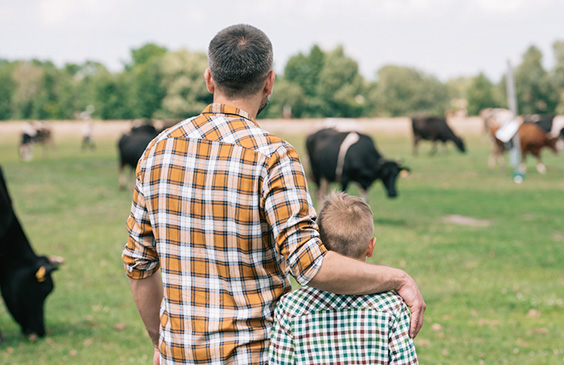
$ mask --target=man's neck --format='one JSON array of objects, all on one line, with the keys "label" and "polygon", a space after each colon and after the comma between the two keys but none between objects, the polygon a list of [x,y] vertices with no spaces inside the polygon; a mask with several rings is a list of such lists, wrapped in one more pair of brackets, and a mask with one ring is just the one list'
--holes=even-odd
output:
[{"label": "man's neck", "polygon": [[214,103],[225,104],[233,106],[238,108],[247,112],[252,119],[255,119],[260,105],[260,96],[251,96],[247,98],[242,99],[238,98],[228,98],[216,92],[214,95]]}]

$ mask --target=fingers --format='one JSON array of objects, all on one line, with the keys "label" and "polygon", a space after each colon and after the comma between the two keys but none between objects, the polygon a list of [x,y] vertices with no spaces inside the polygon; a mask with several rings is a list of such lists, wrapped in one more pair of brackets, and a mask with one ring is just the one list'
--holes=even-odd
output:
[{"label": "fingers", "polygon": [[153,365],[160,365],[160,352],[156,346],[154,349]]},{"label": "fingers", "polygon": [[426,308],[426,306],[424,302],[422,305],[417,307],[413,306],[411,309],[411,321],[410,326],[409,335],[411,338],[415,338],[421,329],[423,324],[424,312]]}]

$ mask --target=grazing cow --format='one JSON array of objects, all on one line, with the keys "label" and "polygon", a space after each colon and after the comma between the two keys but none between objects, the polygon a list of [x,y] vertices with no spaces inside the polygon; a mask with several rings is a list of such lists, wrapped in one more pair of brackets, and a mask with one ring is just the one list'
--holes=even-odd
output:
[{"label": "grazing cow", "polygon": [[30,122],[24,124],[22,130],[22,136],[19,149],[20,157],[25,161],[30,161],[32,158],[32,145],[37,143],[43,145],[43,153],[48,153],[48,148],[54,148],[54,142],[50,125],[48,123],[40,121],[41,122],[29,123]]},{"label": "grazing cow", "polygon": [[306,146],[309,158],[313,180],[317,188],[317,201],[327,194],[328,183],[335,182],[340,183],[342,191],[346,191],[349,183],[354,182],[359,183],[364,200],[367,200],[367,191],[374,181],[381,180],[385,188],[388,197],[393,198],[398,195],[396,188],[396,180],[401,171],[410,171],[407,167],[401,166],[398,162],[387,160],[376,150],[373,140],[367,135],[356,132],[341,132],[331,128],[320,130],[308,136],[306,142]]},{"label": "grazing cow", "polygon": [[129,166],[134,173],[139,159],[143,153],[150,141],[158,135],[157,129],[152,124],[143,124],[141,125],[137,125],[132,127],[129,133],[122,135],[118,143],[118,147],[120,159],[119,164],[119,188],[124,189],[126,185],[126,179],[124,170],[126,166]]},{"label": "grazing cow", "polygon": [[465,152],[465,146],[463,141],[457,136],[454,133],[448,125],[445,117],[413,117],[412,120],[413,142],[413,154],[417,155],[417,146],[420,140],[429,140],[433,142],[433,146],[429,154],[434,154],[437,149],[437,143],[441,141],[446,148],[446,141],[452,141],[461,152]]},{"label": "grazing cow", "polygon": [[[540,152],[542,148],[550,148],[555,154],[559,151],[558,146],[564,136],[552,136],[544,130],[536,123],[524,123],[519,126],[518,133],[520,142],[522,163],[520,167],[521,171],[525,172],[525,163],[527,154],[531,154],[536,158],[537,162],[536,167],[538,172],[542,174],[546,172],[546,168],[541,159]],[[494,148],[490,157],[489,167],[494,168],[497,161],[500,167],[504,167],[503,154],[507,149],[507,146],[494,135],[500,127],[495,125],[491,130],[494,143]]]},{"label": "grazing cow", "polygon": [[1,167],[0,170],[0,288],[6,307],[15,320],[20,326],[23,333],[31,338],[45,336],[44,311],[44,301],[54,288],[53,280],[51,274],[64,260],[59,257],[53,257],[37,256],[34,252],[13,209],[11,201]]}]

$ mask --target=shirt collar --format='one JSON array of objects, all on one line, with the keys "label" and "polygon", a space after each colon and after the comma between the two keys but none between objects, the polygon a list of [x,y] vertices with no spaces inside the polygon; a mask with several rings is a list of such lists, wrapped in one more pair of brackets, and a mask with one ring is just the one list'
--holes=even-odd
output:
[{"label": "shirt collar", "polygon": [[239,108],[226,104],[212,103],[205,108],[202,114],[221,114],[240,117],[251,121],[258,126],[258,123],[252,118],[251,118],[247,112]]}]

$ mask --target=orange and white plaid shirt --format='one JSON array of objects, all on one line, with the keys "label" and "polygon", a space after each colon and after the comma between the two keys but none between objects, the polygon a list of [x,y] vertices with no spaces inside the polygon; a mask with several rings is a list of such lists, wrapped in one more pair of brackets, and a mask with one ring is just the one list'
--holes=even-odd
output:
[{"label": "orange and white plaid shirt", "polygon": [[319,240],[314,209],[307,189],[306,178],[296,152],[290,144],[262,129],[246,112],[228,105],[211,104],[198,116],[184,121],[165,131],[150,143],[138,164],[137,179],[130,216],[127,221],[129,238],[122,255],[127,274],[134,279],[147,278],[160,268],[164,287],[164,299],[161,305],[161,324],[160,339],[161,363],[212,364],[266,364],[274,307],[281,296],[291,290],[289,273],[302,285],[307,284],[320,268],[326,250]]}]

